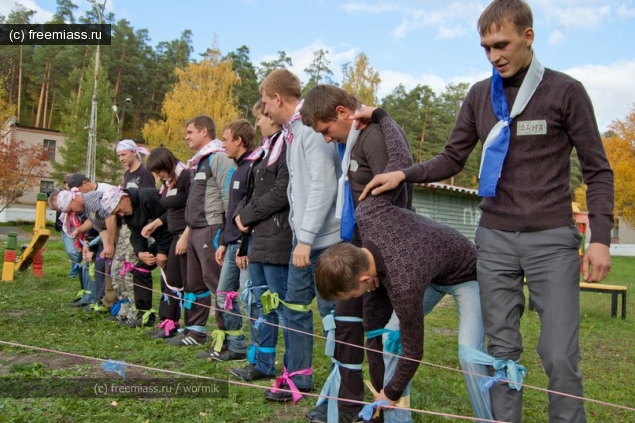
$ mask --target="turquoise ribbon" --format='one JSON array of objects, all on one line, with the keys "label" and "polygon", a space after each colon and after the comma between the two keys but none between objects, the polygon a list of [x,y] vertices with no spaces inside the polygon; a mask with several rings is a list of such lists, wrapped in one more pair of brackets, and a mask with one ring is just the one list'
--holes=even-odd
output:
[{"label": "turquoise ribbon", "polygon": [[388,336],[383,349],[387,352],[399,355],[400,357],[402,354],[402,345],[400,339],[400,331],[396,330],[391,330],[382,328],[366,332],[366,338],[371,339],[383,335],[385,332]]},{"label": "turquoise ribbon", "polygon": [[186,309],[190,310],[192,306],[192,302],[193,303],[198,299],[207,297],[211,295],[211,291],[207,291],[200,294],[196,294],[192,292],[189,292],[185,294],[184,299],[185,305],[184,305]]},{"label": "turquoise ribbon", "polygon": [[320,397],[317,402],[318,407],[328,400],[327,415],[328,415],[327,422],[339,422],[339,416],[337,404],[337,398],[339,395],[341,380],[340,367],[344,367],[348,369],[362,371],[362,364],[344,364],[334,359],[332,359],[333,368],[326,381],[320,393]]},{"label": "turquoise ribbon", "polygon": [[[479,382],[479,386],[490,388],[496,382],[502,380],[507,380],[510,388],[519,391],[522,389],[522,385],[527,372],[525,367],[517,363],[519,362],[512,360],[502,360],[489,355],[483,352],[463,345],[459,345],[459,359],[469,362],[493,367],[496,372],[494,377],[486,377],[483,383]],[[504,377],[505,373],[506,368],[506,377]]]},{"label": "turquoise ribbon", "polygon": [[381,401],[376,401],[372,403],[368,404],[364,406],[359,414],[359,418],[360,417],[365,421],[370,421],[373,417],[374,410],[379,406],[385,405],[389,405],[388,401],[386,400],[379,400]]}]

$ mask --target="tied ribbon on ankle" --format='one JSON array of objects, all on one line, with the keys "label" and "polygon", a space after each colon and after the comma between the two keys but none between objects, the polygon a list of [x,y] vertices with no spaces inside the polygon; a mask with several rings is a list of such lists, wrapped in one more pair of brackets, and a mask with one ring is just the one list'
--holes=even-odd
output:
[{"label": "tied ribbon on ankle", "polygon": [[[477,364],[487,365],[492,367],[497,371],[494,377],[484,377],[484,382],[479,381],[479,387],[484,387],[489,388],[496,382],[502,380],[507,380],[510,389],[521,390],[524,379],[527,373],[526,368],[513,360],[502,360],[489,355],[483,352],[463,345],[459,345],[459,358],[465,361]],[[503,378],[500,377],[499,371],[503,372]],[[508,370],[505,378],[504,369]]]},{"label": "tied ribbon on ankle", "polygon": [[301,119],[300,110],[303,104],[304,100],[301,100],[299,104],[296,107],[294,113],[290,119],[287,123],[283,124],[282,129],[285,140],[290,144],[293,142],[294,136],[291,127],[291,123]]},{"label": "tied ribbon on ankle", "polygon": [[112,316],[116,316],[119,314],[121,307],[123,304],[127,304],[130,302],[129,299],[125,299],[127,300],[119,300],[111,307],[110,312]]},{"label": "tied ribbon on ankle", "polygon": [[183,299],[185,304],[185,308],[189,310],[191,309],[192,305],[196,300],[200,298],[204,298],[211,295],[211,291],[207,291],[197,295],[197,294],[190,292],[186,293]]},{"label": "tied ribbon on ankle", "polygon": [[275,394],[280,387],[286,382],[292,395],[294,406],[302,397],[302,395],[290,377],[297,376],[311,376],[313,373],[313,369],[311,368],[301,370],[290,373],[288,373],[286,368],[287,367],[283,366],[283,371],[282,375],[278,378],[276,380],[273,387],[270,391]]},{"label": "tied ribbon on ankle", "polygon": [[341,385],[341,381],[340,366],[352,370],[361,372],[363,364],[344,364],[332,358],[332,370],[327,378],[321,391],[320,396],[317,401],[316,406],[319,406],[328,400],[327,409],[327,422],[338,422],[339,414],[337,404],[337,398],[339,394]]},{"label": "tied ribbon on ankle", "polygon": [[122,267],[119,272],[119,276],[125,276],[125,275],[133,270],[136,270],[142,273],[150,273],[151,271],[147,269],[142,268],[135,266],[130,262],[124,259]]},{"label": "tied ribbon on ankle", "polygon": [[272,293],[268,290],[262,294],[261,299],[262,306],[264,315],[268,315],[271,311],[278,309],[280,304],[284,304],[288,308],[295,311],[306,312],[310,311],[310,304],[306,305],[303,305],[288,303],[280,299],[278,293]]},{"label": "tied ribbon on ankle", "polygon": [[77,297],[80,298],[84,296],[84,295],[91,294],[92,292],[88,290],[82,289],[77,293]]},{"label": "tied ribbon on ankle", "polygon": [[118,361],[114,361],[110,359],[102,364],[102,369],[107,372],[112,372],[116,373],[121,377],[125,379],[125,373],[126,365],[124,360]]},{"label": "tied ribbon on ankle", "polygon": [[233,310],[233,300],[237,298],[239,294],[235,291],[219,291],[215,294],[218,295],[225,295],[225,300],[223,305],[223,309],[226,310]]},{"label": "tied ribbon on ankle", "polygon": [[177,326],[176,325],[174,320],[170,319],[166,319],[158,325],[158,329],[164,329],[166,337],[170,335],[171,332],[175,330]]},{"label": "tied ribbon on ankle", "polygon": [[212,341],[212,345],[213,349],[217,352],[221,352],[224,343],[227,335],[234,336],[239,336],[243,334],[242,330],[226,330],[224,331],[219,329],[213,331],[211,335]]},{"label": "tied ribbon on ankle", "polygon": [[148,322],[151,315],[151,314],[156,313],[156,310],[152,309],[148,309],[150,310],[139,310],[144,312],[144,314],[142,316],[142,325],[146,325],[147,321]]},{"label": "tied ribbon on ankle", "polygon": [[351,152],[356,143],[361,130],[355,129],[355,120],[353,122],[345,145],[338,144],[342,167],[342,174],[338,181],[338,186],[335,217],[341,219],[340,228],[340,237],[345,241],[350,242],[352,239],[356,222],[355,215],[355,210],[353,198],[348,179],[348,173],[350,166]]},{"label": "tied ribbon on ankle", "polygon": [[491,130],[484,143],[479,175],[479,186],[478,195],[482,197],[494,197],[496,193],[496,188],[508,150],[511,134],[510,125],[515,117],[523,111],[535,92],[544,74],[544,68],[534,55],[531,64],[518,92],[510,114],[508,110],[507,101],[503,86],[502,77],[494,67],[491,83],[491,101],[494,112],[499,121]]}]

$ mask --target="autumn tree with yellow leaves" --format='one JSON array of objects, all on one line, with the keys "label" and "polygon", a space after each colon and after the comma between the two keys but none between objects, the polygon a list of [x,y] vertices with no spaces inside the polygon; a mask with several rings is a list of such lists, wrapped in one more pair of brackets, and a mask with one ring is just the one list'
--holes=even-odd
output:
[{"label": "autumn tree with yellow leaves", "polygon": [[355,95],[360,99],[362,103],[368,106],[373,106],[377,104],[377,93],[381,80],[379,76],[379,72],[374,69],[369,63],[368,57],[365,53],[361,53],[356,56],[354,64],[347,63],[343,67],[344,80],[343,78],[342,88],[348,92]]},{"label": "autumn tree with yellow leaves", "polygon": [[[614,212],[616,217],[635,226],[635,106],[624,120],[615,120],[609,126],[609,131],[602,139],[606,154],[614,174],[615,198],[615,205]],[[586,186],[582,186],[575,191],[575,199],[582,205],[586,205]]]},{"label": "autumn tree with yellow leaves", "polygon": [[169,149],[180,159],[184,161],[194,155],[193,151],[189,149],[184,139],[185,133],[185,123],[193,117],[200,115],[208,115],[213,119],[216,125],[218,138],[224,125],[237,118],[239,114],[234,104],[232,91],[238,80],[229,59],[222,59],[219,49],[208,49],[201,62],[188,64],[187,67],[174,69],[178,80],[172,90],[166,94],[162,107],[163,120],[151,120],[143,127],[143,135],[150,147],[164,146]]}]

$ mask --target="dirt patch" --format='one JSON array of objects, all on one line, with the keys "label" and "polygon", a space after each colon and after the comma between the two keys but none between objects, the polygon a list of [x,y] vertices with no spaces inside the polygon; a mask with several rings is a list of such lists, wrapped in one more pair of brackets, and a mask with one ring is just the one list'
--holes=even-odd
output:
[{"label": "dirt patch", "polygon": [[[81,371],[82,374],[78,374],[77,377],[93,377],[100,378],[112,376],[120,377],[114,373],[107,373],[102,368],[102,361],[95,360],[59,354],[40,352],[26,355],[16,354],[9,354],[0,351],[0,376],[6,376],[13,365],[17,363],[31,364],[40,363],[46,370],[59,370],[64,369],[76,371]],[[136,367],[126,366],[125,372],[127,377],[139,377],[148,376],[144,370]]]}]

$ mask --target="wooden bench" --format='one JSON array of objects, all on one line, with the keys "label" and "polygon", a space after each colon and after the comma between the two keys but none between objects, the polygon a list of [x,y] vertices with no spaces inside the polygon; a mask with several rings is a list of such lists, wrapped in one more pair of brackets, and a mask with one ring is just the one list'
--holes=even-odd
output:
[{"label": "wooden bench", "polygon": [[[626,299],[627,287],[618,285],[609,285],[593,283],[580,282],[580,291],[604,293],[608,293],[612,295],[611,304],[611,317],[617,317],[618,295],[622,296],[621,305],[621,315],[622,319],[626,319]],[[533,310],[534,306],[530,295],[529,298],[529,310]]]}]

